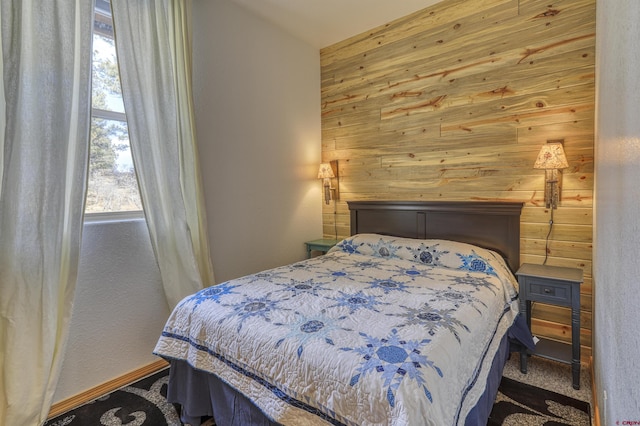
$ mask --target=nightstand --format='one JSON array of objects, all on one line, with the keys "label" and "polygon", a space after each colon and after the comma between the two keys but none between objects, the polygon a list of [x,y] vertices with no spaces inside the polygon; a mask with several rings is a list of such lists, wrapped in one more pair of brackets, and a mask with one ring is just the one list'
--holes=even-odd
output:
[{"label": "nightstand", "polygon": [[306,247],[307,251],[307,258],[311,258],[311,251],[317,251],[325,253],[339,242],[341,240],[335,239],[318,239],[314,240],[305,242]]},{"label": "nightstand", "polygon": [[[516,273],[520,289],[520,305],[521,311],[526,317],[527,325],[531,328],[531,302],[537,302],[571,308],[571,344],[542,338],[536,345],[535,355],[544,357],[572,365],[573,389],[579,389],[580,375],[580,285],[583,281],[583,273],[582,269],[532,264],[524,263]],[[525,355],[521,360],[521,371],[526,372],[526,365],[527,359]]]}]

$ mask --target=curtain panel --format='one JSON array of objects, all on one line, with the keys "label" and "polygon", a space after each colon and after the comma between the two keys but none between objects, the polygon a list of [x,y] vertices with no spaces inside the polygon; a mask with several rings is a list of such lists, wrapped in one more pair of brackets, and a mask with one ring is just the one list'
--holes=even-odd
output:
[{"label": "curtain panel", "polygon": [[57,1],[23,0],[0,0],[0,27],[3,94],[0,109],[0,151],[0,311],[0,425],[38,426],[46,420],[64,356],[77,273],[82,228],[88,159],[91,87],[91,42],[93,0]]},{"label": "curtain panel", "polygon": [[123,96],[127,117],[132,154],[140,188],[141,197],[152,243],[158,263],[168,304],[172,309],[184,297],[206,286],[215,284],[209,250],[205,211],[195,133],[191,77],[190,0],[111,0]]}]

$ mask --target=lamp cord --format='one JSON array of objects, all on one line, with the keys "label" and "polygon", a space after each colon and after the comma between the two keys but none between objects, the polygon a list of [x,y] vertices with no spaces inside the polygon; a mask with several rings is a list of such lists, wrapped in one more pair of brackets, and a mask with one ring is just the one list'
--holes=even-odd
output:
[{"label": "lamp cord", "polygon": [[545,259],[544,257],[543,265],[545,265],[547,261],[548,257],[549,249],[549,238],[552,231],[553,223],[554,223],[553,218],[553,212],[554,210],[552,206],[551,208],[551,215],[549,223],[549,228],[548,232],[546,236],[545,249]]},{"label": "lamp cord", "polygon": [[337,202],[338,201],[334,200],[334,232],[335,238],[333,239],[337,240]]}]

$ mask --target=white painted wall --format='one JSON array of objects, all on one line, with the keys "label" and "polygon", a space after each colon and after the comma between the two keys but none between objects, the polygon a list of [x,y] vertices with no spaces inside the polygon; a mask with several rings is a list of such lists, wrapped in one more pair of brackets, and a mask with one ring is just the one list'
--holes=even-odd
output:
[{"label": "white painted wall", "polygon": [[84,227],[77,286],[74,298],[74,306],[70,326],[68,345],[60,377],[53,401],[60,401],[153,362],[159,359],[151,354],[169,314],[162,287],[158,267],[152,250],[146,223],[142,218],[137,220],[86,222]]},{"label": "white painted wall", "polygon": [[[321,183],[316,179],[320,156],[320,71],[318,50],[300,41],[226,0],[195,0],[194,5],[194,71],[197,127],[208,215],[210,240],[215,275],[218,282],[305,258],[304,241],[321,237]],[[144,220],[91,223],[85,225],[74,309],[71,321],[68,348],[53,401],[58,402],[157,360],[151,353],[169,313],[162,291],[159,274]]]},{"label": "white painted wall", "polygon": [[320,120],[320,74],[319,51],[228,0],[195,0],[193,4],[193,40],[194,87],[196,123],[203,174],[214,273],[218,282],[299,260],[305,257],[304,241],[322,237],[321,210],[321,184],[317,177],[321,147]]},{"label": "white painted wall", "polygon": [[640,263],[637,258],[640,253],[640,2],[636,0],[597,0],[597,53],[596,74],[597,78],[595,166],[594,305],[594,368],[601,425],[625,424],[630,421],[640,421],[640,278]]}]

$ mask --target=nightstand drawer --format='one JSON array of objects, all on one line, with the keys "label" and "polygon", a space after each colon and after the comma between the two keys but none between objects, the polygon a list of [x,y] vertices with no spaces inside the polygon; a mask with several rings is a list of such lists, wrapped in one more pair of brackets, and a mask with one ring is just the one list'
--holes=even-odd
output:
[{"label": "nightstand drawer", "polygon": [[557,284],[550,280],[539,280],[535,278],[528,278],[525,285],[527,286],[526,292],[530,300],[534,301],[547,302],[569,306],[571,305],[571,286],[564,283],[559,283]]}]

